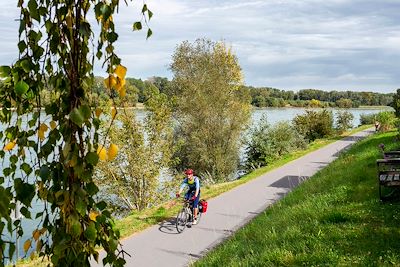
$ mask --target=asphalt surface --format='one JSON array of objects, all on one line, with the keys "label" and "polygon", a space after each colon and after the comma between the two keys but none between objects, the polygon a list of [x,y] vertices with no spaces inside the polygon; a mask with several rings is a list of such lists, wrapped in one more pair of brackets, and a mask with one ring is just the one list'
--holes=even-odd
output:
[{"label": "asphalt surface", "polygon": [[[154,266],[186,266],[200,258],[216,245],[228,237],[235,231],[279,199],[300,183],[313,175],[338,157],[339,153],[347,148],[357,141],[374,132],[371,128],[335,142],[284,165],[257,178],[209,200],[207,213],[203,214],[199,224],[185,230],[180,234],[176,231],[174,218],[149,228],[122,241],[123,247],[131,256],[126,258],[127,266],[137,266],[141,267]],[[93,262],[93,266],[102,266],[100,259],[99,265]],[[104,256],[104,252],[100,256],[101,260]]]}]

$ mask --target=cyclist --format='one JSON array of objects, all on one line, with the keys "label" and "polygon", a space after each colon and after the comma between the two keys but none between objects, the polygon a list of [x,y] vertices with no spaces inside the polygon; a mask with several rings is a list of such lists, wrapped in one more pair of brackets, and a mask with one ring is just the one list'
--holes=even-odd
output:
[{"label": "cyclist", "polygon": [[198,205],[200,197],[200,184],[198,176],[194,176],[194,173],[192,169],[187,169],[185,172],[186,176],[187,176],[182,183],[178,192],[175,197],[179,197],[181,193],[187,184],[189,188],[186,194],[185,195],[185,199],[188,200],[193,200],[193,210],[194,208],[193,220],[192,224],[194,225],[198,224],[197,223]]}]

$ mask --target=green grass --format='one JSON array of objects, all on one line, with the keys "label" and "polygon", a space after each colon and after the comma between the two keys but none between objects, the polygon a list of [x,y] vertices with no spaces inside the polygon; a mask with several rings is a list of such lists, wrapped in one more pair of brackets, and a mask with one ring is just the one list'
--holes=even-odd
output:
[{"label": "green grass", "polygon": [[383,202],[379,201],[375,160],[380,157],[378,144],[384,143],[388,151],[396,148],[395,133],[391,132],[372,136],[356,144],[331,164],[319,172],[264,212],[202,259],[193,265],[198,266],[400,266],[400,201]]}]

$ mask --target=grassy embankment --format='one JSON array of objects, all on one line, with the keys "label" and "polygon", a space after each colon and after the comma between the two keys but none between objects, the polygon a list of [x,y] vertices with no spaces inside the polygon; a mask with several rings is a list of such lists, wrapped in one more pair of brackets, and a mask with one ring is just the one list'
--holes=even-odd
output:
[{"label": "grassy embankment", "polygon": [[[331,138],[317,140],[310,144],[307,149],[290,154],[268,166],[256,170],[242,177],[238,180],[213,185],[202,188],[202,198],[208,199],[219,195],[251,180],[267,172],[283,165],[304,155],[356,132],[372,127],[371,125],[365,125],[345,133],[340,136],[336,136]],[[140,212],[132,212],[132,214],[120,220],[116,221],[116,227],[120,230],[122,238],[125,238],[133,234],[141,231],[153,225],[175,216],[181,206],[175,201],[173,200],[160,206],[156,207]],[[42,263],[40,259],[31,260],[27,259],[19,262],[18,266],[25,266],[29,267],[33,266],[37,267],[46,266],[46,263]]]},{"label": "grassy embankment", "polygon": [[276,203],[223,243],[217,247],[204,258],[193,265],[198,266],[400,266],[400,198],[384,203],[379,200],[375,159],[381,157],[377,144],[384,143],[388,151],[398,148],[399,142],[394,141],[396,133],[392,132],[372,136],[356,144],[338,159]]}]

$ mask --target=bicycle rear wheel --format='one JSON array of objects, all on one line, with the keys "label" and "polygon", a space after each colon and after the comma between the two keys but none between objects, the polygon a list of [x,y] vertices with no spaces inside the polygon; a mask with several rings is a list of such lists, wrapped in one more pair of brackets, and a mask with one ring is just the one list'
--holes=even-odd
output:
[{"label": "bicycle rear wheel", "polygon": [[188,215],[185,208],[184,208],[177,214],[176,221],[176,228],[179,234],[185,230],[187,223],[188,219]]}]

